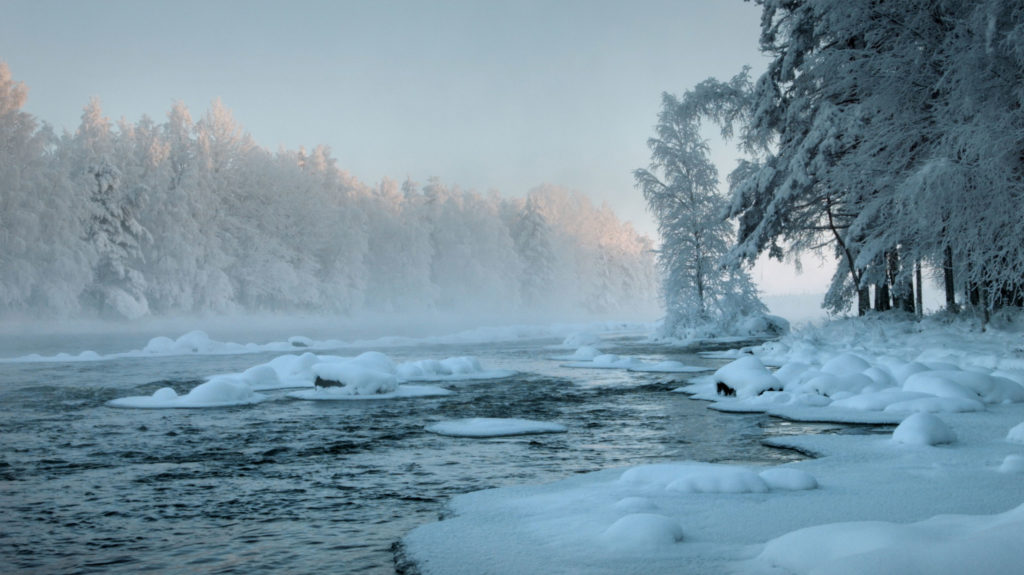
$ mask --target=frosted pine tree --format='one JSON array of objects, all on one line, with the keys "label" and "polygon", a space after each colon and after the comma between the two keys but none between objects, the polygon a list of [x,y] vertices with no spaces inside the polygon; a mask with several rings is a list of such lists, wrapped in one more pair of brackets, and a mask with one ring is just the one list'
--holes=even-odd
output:
[{"label": "frosted pine tree", "polygon": [[550,287],[553,277],[553,270],[555,257],[551,245],[551,230],[536,200],[530,196],[512,227],[512,234],[516,249],[523,266],[520,283],[521,297],[525,306],[535,306],[547,300],[547,291]]},{"label": "frosted pine tree", "polygon": [[123,194],[119,188],[121,174],[114,166],[104,162],[97,166],[92,166],[88,169],[95,182],[92,198],[93,209],[88,228],[88,238],[98,255],[93,284],[87,293],[103,315],[133,319],[146,315],[150,311],[144,293],[146,283],[143,274],[136,268],[142,259],[141,243],[151,239],[146,229],[141,226],[135,218],[138,194]]},{"label": "frosted pine tree", "polygon": [[729,203],[718,190],[717,170],[710,160],[707,142],[701,137],[699,116],[692,107],[668,94],[663,94],[663,106],[656,129],[657,136],[647,141],[653,157],[649,168],[634,171],[636,186],[642,191],[650,209],[656,217],[662,241],[658,256],[665,275],[663,293],[666,309],[665,336],[701,336],[734,331],[741,317],[764,313],[765,308],[758,298],[749,275],[743,269],[726,267],[722,262],[736,239],[732,224],[724,218]]}]

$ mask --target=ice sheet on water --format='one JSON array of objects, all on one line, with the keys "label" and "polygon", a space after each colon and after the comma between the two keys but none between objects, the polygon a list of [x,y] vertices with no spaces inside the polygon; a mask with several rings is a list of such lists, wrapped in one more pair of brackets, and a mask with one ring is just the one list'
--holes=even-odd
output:
[{"label": "ice sheet on water", "polygon": [[563,425],[556,423],[514,418],[469,418],[435,423],[425,427],[426,431],[440,435],[479,438],[567,432],[568,428]]}]

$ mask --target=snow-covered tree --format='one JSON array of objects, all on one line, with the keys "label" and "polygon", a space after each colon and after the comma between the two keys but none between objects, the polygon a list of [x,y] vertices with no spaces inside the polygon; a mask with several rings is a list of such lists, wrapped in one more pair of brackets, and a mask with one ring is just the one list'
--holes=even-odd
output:
[{"label": "snow-covered tree", "polygon": [[991,0],[970,3],[908,0],[897,2],[846,2],[842,0],[763,0],[761,46],[771,61],[752,89],[741,137],[742,146],[754,156],[731,175],[734,197],[730,214],[740,221],[740,238],[733,257],[749,259],[765,251],[777,256],[789,251],[831,247],[841,264],[826,303],[833,309],[843,308],[855,293],[862,313],[867,308],[869,287],[875,287],[875,309],[913,309],[912,284],[916,261],[930,265],[944,276],[949,309],[956,309],[954,286],[964,289],[967,303],[988,309],[1020,300],[1024,260],[1017,243],[1004,240],[1019,231],[1022,109],[1021,95],[1024,7],[1018,2]]},{"label": "snow-covered tree", "polygon": [[79,296],[91,279],[90,248],[81,239],[84,235],[80,214],[87,206],[87,197],[76,193],[69,179],[63,155],[58,148],[59,142],[50,129],[22,109],[28,97],[28,87],[14,80],[6,64],[0,61],[0,312],[21,313],[42,309],[55,316],[67,316],[80,312]]},{"label": "snow-covered tree", "polygon": [[512,224],[511,232],[517,253],[522,264],[520,279],[521,296],[525,304],[532,307],[543,305],[550,300],[548,293],[553,277],[555,258],[551,244],[551,230],[536,200],[530,195]]},{"label": "snow-covered tree", "polygon": [[[526,202],[447,186],[435,177],[422,189],[409,179],[400,187],[390,179],[371,189],[340,168],[326,146],[272,153],[256,145],[223,104],[215,101],[197,123],[183,104],[177,101],[160,125],[148,118],[111,124],[95,98],[85,107],[80,128],[59,138],[21,109],[27,89],[11,79],[7,66],[0,66],[0,307],[0,316],[29,313],[64,316],[97,312],[110,316],[253,310],[319,310],[337,313],[372,311],[518,312],[526,304],[570,313],[588,309],[634,309],[654,291],[650,244],[605,208],[597,209],[584,196],[549,187],[532,194],[519,237],[512,232]],[[527,260],[533,268],[527,282],[521,276]]]},{"label": "snow-covered tree", "polygon": [[709,157],[709,146],[701,135],[698,111],[685,98],[681,100],[664,93],[655,136],[648,141],[652,159],[649,168],[634,171],[635,180],[657,220],[662,243],[658,256],[665,275],[663,291],[666,308],[665,332],[670,335],[681,335],[689,331],[708,328],[719,331],[735,324],[736,318],[764,311],[748,274],[742,268],[725,265],[725,257],[734,243],[735,233],[731,223],[724,216],[729,201],[718,191],[718,172]]},{"label": "snow-covered tree", "polygon": [[140,197],[137,193],[127,194],[120,189],[121,175],[119,170],[107,162],[89,168],[89,172],[96,184],[91,197],[93,207],[88,229],[88,238],[98,255],[93,284],[85,294],[104,316],[133,319],[149,314],[148,302],[145,297],[146,280],[137,268],[142,258],[141,243],[152,240],[147,230],[134,219]]}]

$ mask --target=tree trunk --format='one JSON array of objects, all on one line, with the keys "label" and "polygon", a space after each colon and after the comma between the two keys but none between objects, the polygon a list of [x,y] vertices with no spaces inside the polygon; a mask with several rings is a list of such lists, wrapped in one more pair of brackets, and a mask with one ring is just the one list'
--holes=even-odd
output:
[{"label": "tree trunk", "polygon": [[890,292],[888,284],[884,282],[880,282],[875,285],[875,302],[874,309],[879,312],[888,311],[891,309]]},{"label": "tree trunk", "polygon": [[916,283],[915,302],[916,303],[915,310],[915,314],[919,319],[923,317],[923,296],[922,267],[921,260],[918,258],[915,268]]},{"label": "tree trunk", "polygon": [[826,212],[828,220],[828,224],[835,240],[845,256],[854,285],[858,291],[858,315],[863,316],[870,308],[870,300],[868,287],[861,285],[861,281],[862,273],[855,266],[853,256],[849,248],[844,241],[835,224],[832,209],[831,197],[826,196]]},{"label": "tree trunk", "polygon": [[898,250],[895,249],[888,252],[887,267],[889,282],[891,287],[893,303],[894,308],[909,313],[915,313],[915,307],[913,277],[911,273],[903,273],[903,267]]},{"label": "tree trunk", "polygon": [[954,314],[959,312],[959,308],[956,303],[952,250],[950,246],[946,246],[944,251],[943,264],[943,273],[945,293],[945,300],[947,311]]}]

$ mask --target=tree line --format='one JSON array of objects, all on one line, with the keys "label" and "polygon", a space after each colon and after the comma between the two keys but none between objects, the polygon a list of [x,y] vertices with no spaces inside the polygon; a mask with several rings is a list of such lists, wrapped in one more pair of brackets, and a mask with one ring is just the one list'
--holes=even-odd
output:
[{"label": "tree line", "polygon": [[[746,156],[729,176],[730,194],[717,196],[720,203],[706,221],[728,221],[739,229],[728,249],[720,249],[716,266],[741,267],[764,253],[780,259],[809,251],[827,251],[840,262],[823,306],[837,314],[855,304],[858,312],[898,310],[921,312],[921,282],[926,272],[940,280],[949,312],[970,308],[986,314],[1006,306],[1024,306],[1024,3],[1012,0],[942,1],[757,0],[762,10],[760,49],[770,58],[766,71],[754,79],[745,69],[728,81],[709,79],[678,97],[665,98],[652,167],[660,166],[656,149],[664,124],[713,122]],[[678,219],[661,219],[665,246],[673,247],[694,228]],[[701,136],[692,130],[684,139],[689,147],[672,153],[695,166],[707,158],[691,153]],[[638,184],[647,192],[649,186],[638,171]]]},{"label": "tree line", "polygon": [[539,186],[522,199],[464,190],[433,177],[424,184],[387,179],[367,186],[339,167],[328,147],[271,152],[257,145],[218,100],[195,122],[184,104],[176,102],[161,124],[145,116],[135,123],[110,121],[95,98],[85,107],[77,130],[60,133],[22,110],[28,91],[0,62],[0,316],[100,316],[130,318],[181,313],[314,310],[334,313],[442,311],[461,312],[610,312],[648,307],[658,288],[650,242],[605,206],[595,206],[584,195],[554,186]]}]

